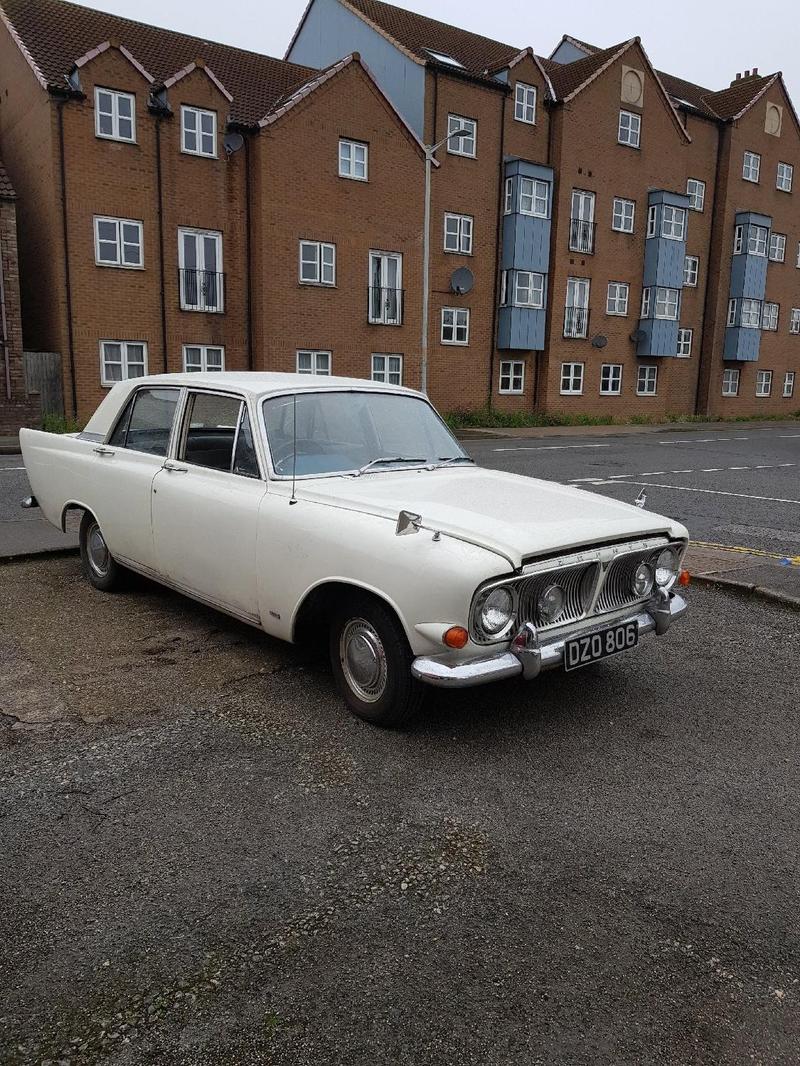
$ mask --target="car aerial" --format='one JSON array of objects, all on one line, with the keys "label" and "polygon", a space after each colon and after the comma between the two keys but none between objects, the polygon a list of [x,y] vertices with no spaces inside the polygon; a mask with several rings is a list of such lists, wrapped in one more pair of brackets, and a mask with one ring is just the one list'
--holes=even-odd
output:
[{"label": "car aerial", "polygon": [[636,646],[645,633],[663,634],[687,607],[677,590],[688,534],[682,524],[589,491],[476,466],[424,395],[403,387],[354,379],[291,374],[214,372],[146,376],[115,384],[81,433],[62,435],[23,429],[19,439],[33,494],[26,502],[63,530],[70,511],[80,511],[80,550],[85,574],[97,590],[112,591],[131,569],[287,641],[328,645],[335,680],[352,712],[376,724],[399,725],[416,711],[428,686],[465,687],[520,675],[528,680],[551,668],[574,669]]}]

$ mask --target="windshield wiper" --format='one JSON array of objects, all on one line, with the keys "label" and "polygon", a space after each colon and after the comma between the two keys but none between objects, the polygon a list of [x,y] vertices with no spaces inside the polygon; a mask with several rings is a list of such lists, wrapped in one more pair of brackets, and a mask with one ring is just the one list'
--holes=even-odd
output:
[{"label": "windshield wiper", "polygon": [[459,462],[465,462],[474,464],[475,460],[468,456],[464,455],[459,456],[441,457],[437,458],[437,465],[446,465]]},{"label": "windshield wiper", "polygon": [[397,456],[387,456],[385,457],[378,457],[371,460],[356,471],[352,476],[359,476],[376,466],[392,463],[406,463],[425,464],[429,461],[425,458]]}]

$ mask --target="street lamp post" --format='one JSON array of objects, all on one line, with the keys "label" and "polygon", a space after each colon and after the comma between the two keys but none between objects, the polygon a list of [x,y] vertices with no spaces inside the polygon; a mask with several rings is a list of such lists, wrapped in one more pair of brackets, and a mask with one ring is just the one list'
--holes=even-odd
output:
[{"label": "street lamp post", "polygon": [[463,128],[452,132],[433,146],[424,146],[425,158],[425,186],[424,209],[423,254],[422,306],[421,355],[420,386],[422,392],[427,393],[428,365],[429,288],[430,228],[431,173],[436,151],[444,144],[455,138],[460,140],[469,134],[469,130]]}]

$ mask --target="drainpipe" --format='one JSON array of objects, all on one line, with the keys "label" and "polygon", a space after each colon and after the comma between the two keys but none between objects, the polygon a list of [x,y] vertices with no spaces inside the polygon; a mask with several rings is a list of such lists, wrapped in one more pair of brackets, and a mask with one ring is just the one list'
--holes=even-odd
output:
[{"label": "drainpipe", "polygon": [[497,347],[498,335],[498,309],[500,293],[500,245],[502,234],[502,227],[503,215],[502,210],[504,183],[504,144],[506,109],[508,94],[504,92],[501,96],[501,111],[500,134],[498,169],[498,187],[496,208],[497,214],[495,241],[494,283],[493,292],[492,327],[491,332],[492,341],[489,357],[489,365],[487,407],[491,409],[492,403],[495,361],[495,351]]},{"label": "drainpipe", "polygon": [[534,378],[533,407],[535,411],[539,401],[541,376],[544,352],[549,354],[552,321],[554,310],[552,299],[551,284],[555,270],[555,253],[558,175],[553,164],[553,149],[554,125],[557,105],[555,101],[543,105],[547,107],[548,124],[546,164],[553,170],[553,181],[551,189],[551,225],[547,285],[547,310],[545,320],[544,348],[542,352],[536,352],[534,357],[535,363]]},{"label": "drainpipe", "polygon": [[8,339],[5,293],[4,272],[2,258],[0,254],[0,341],[2,345],[5,375],[6,397],[10,402],[12,398],[12,392],[10,366],[10,347]]},{"label": "drainpipe", "polygon": [[[713,356],[713,330],[711,338],[711,352],[706,352],[705,338],[713,296],[710,283],[712,252],[717,224],[715,220],[720,182],[720,174],[723,145],[723,139],[727,139],[728,126],[720,125],[718,131],[713,197],[713,203],[711,211],[711,228],[708,246],[709,253],[703,307],[703,319],[701,335],[700,357],[698,359],[694,409],[695,414],[705,413],[708,406],[708,395],[703,405],[704,411],[700,412],[702,384],[705,373],[705,365]],[[718,281],[722,281],[721,257]],[[720,239],[720,252],[723,245],[724,232]],[[724,227],[724,217],[719,225]],[[709,367],[708,377],[712,373]]]},{"label": "drainpipe", "polygon": [[250,138],[248,133],[244,133],[245,155],[245,222],[246,244],[246,312],[247,352],[247,371],[253,371],[254,366],[252,311],[252,250],[251,227],[251,163]]},{"label": "drainpipe", "polygon": [[78,411],[73,327],[72,320],[72,294],[71,287],[67,207],[66,176],[63,111],[66,98],[60,98],[57,103],[59,152],[61,195],[62,231],[68,342],[68,356],[73,418],[77,419]]},{"label": "drainpipe", "polygon": [[168,348],[166,306],[165,299],[165,266],[164,243],[163,200],[162,165],[161,154],[161,124],[164,117],[163,112],[157,112],[156,117],[156,164],[158,235],[160,287],[161,291],[160,300],[162,347],[162,366],[164,374],[168,373]]}]

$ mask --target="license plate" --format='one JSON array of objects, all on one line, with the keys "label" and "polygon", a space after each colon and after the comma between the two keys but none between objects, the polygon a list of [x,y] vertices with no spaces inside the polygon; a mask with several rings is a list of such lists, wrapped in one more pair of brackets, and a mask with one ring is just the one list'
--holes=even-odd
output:
[{"label": "license plate", "polygon": [[564,669],[569,671],[632,648],[638,644],[638,622],[634,620],[626,622],[565,641],[564,652]]}]

